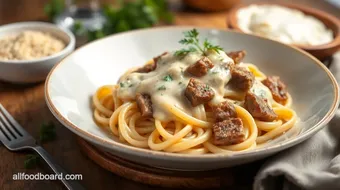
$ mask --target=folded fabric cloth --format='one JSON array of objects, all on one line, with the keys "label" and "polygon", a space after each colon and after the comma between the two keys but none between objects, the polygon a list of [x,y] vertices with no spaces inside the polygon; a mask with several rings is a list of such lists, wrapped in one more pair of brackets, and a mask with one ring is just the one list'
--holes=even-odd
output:
[{"label": "folded fabric cloth", "polygon": [[[255,190],[277,190],[281,189],[286,190],[309,189],[336,189],[340,190],[340,111],[339,109],[334,117],[327,126],[310,139],[298,145],[280,153],[270,159],[264,164],[255,177],[254,186],[253,186]],[[330,69],[340,84],[340,52],[338,52],[333,59]]]}]

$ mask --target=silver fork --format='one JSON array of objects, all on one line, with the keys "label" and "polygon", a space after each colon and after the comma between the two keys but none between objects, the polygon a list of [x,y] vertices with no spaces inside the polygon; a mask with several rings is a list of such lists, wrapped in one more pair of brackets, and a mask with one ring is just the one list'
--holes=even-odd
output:
[{"label": "silver fork", "polygon": [[[40,146],[36,144],[36,140],[21,127],[18,123],[0,103],[0,140],[9,150],[13,151],[17,151],[25,149],[32,149],[38,153],[47,163],[56,174],[62,174],[63,178],[67,173],[67,172],[57,164],[49,154]],[[69,181],[62,179],[62,183],[70,190],[80,190],[84,189],[78,182],[74,181]]]}]

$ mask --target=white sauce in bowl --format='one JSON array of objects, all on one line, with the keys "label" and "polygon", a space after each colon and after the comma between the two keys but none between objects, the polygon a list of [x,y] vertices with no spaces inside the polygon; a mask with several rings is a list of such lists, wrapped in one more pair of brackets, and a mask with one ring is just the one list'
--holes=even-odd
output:
[{"label": "white sauce in bowl", "polygon": [[306,15],[302,12],[298,10],[292,9],[286,7],[274,5],[251,5],[241,9],[237,13],[237,21],[239,26],[241,30],[247,33],[251,33],[263,36],[289,44],[304,45],[319,45],[328,43],[333,40],[333,32],[329,29],[319,20],[312,16]]}]

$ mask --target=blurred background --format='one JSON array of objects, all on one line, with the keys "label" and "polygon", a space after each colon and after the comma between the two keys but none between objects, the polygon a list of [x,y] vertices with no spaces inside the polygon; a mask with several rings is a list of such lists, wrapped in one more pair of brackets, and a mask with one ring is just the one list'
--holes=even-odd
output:
[{"label": "blurred background", "polygon": [[[60,26],[69,28],[75,31],[79,36],[85,36],[89,41],[114,33],[135,29],[148,27],[156,25],[173,24],[181,25],[181,20],[175,17],[186,17],[195,16],[192,25],[200,24],[200,17],[196,12],[201,12],[202,17],[213,15],[214,20],[219,19],[221,23],[225,22],[227,12],[234,6],[240,3],[263,2],[281,2],[305,4],[308,6],[325,10],[339,18],[339,10],[340,0],[284,0],[213,0],[130,0],[126,1],[120,0],[0,0],[0,25],[22,21],[48,21],[56,23]],[[202,26],[215,26],[205,22]],[[216,18],[216,14],[221,16]]]},{"label": "blurred background", "polygon": [[[226,22],[229,10],[238,5],[245,3],[263,2],[280,3],[296,3],[323,10],[340,18],[340,0],[243,0],[0,0],[0,25],[17,22],[26,21],[45,21],[54,23],[61,27],[67,28],[73,31],[76,36],[76,46],[78,47],[86,43],[106,36],[112,34],[137,29],[165,25],[189,25],[205,27],[226,28]],[[190,24],[186,21],[190,19]],[[211,22],[207,22],[210,18]]]},{"label": "blurred background", "polygon": [[[45,4],[53,1],[57,2],[58,0],[0,0],[0,25],[13,22],[33,20],[46,20],[46,16],[44,10]],[[339,9],[335,6],[340,6],[340,0],[289,0],[285,0],[285,2],[293,2],[303,4],[308,4],[305,2],[309,2],[313,1],[313,4],[315,4],[315,7],[322,6],[321,8],[325,6],[332,12],[329,13],[335,14],[339,13]],[[122,0],[66,0],[66,1],[73,2],[78,2],[78,4],[82,4],[82,3],[91,1],[96,2],[101,6],[109,4],[113,4]],[[236,1],[248,3],[249,2],[259,2],[257,1],[266,2],[282,2],[282,0],[213,0],[217,5],[220,2],[225,2],[231,4]],[[173,8],[179,7],[184,8],[181,6],[185,0],[166,0],[171,5],[176,5],[170,7]],[[205,2],[212,2],[212,0],[192,0],[190,1]],[[330,2],[329,5],[325,5],[322,1],[326,1]],[[65,1],[65,0],[60,0],[61,1]]]}]

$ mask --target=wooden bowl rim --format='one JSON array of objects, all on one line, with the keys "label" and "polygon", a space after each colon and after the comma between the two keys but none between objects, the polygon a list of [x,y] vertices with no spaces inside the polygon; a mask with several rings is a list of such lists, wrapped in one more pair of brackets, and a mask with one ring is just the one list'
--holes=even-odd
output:
[{"label": "wooden bowl rim", "polygon": [[[323,20],[319,19],[320,17],[332,23],[336,26],[336,29],[329,28],[327,28],[332,30],[334,37],[334,39],[330,42],[325,44],[317,45],[308,45],[290,44],[287,45],[293,45],[299,48],[306,50],[323,50],[328,49],[335,48],[340,45],[340,20],[335,17],[332,15],[318,9],[307,7],[302,6],[304,5],[293,3],[274,3],[262,2],[259,2],[255,3],[244,3],[237,6],[231,9],[228,15],[227,22],[227,26],[237,30],[238,31],[246,33],[239,27],[237,20],[236,15],[239,10],[239,9],[247,7],[251,5],[277,5],[287,7],[293,9],[299,10],[308,15],[312,16],[316,18],[322,22],[327,26]],[[257,34],[252,34],[255,35]]]}]

